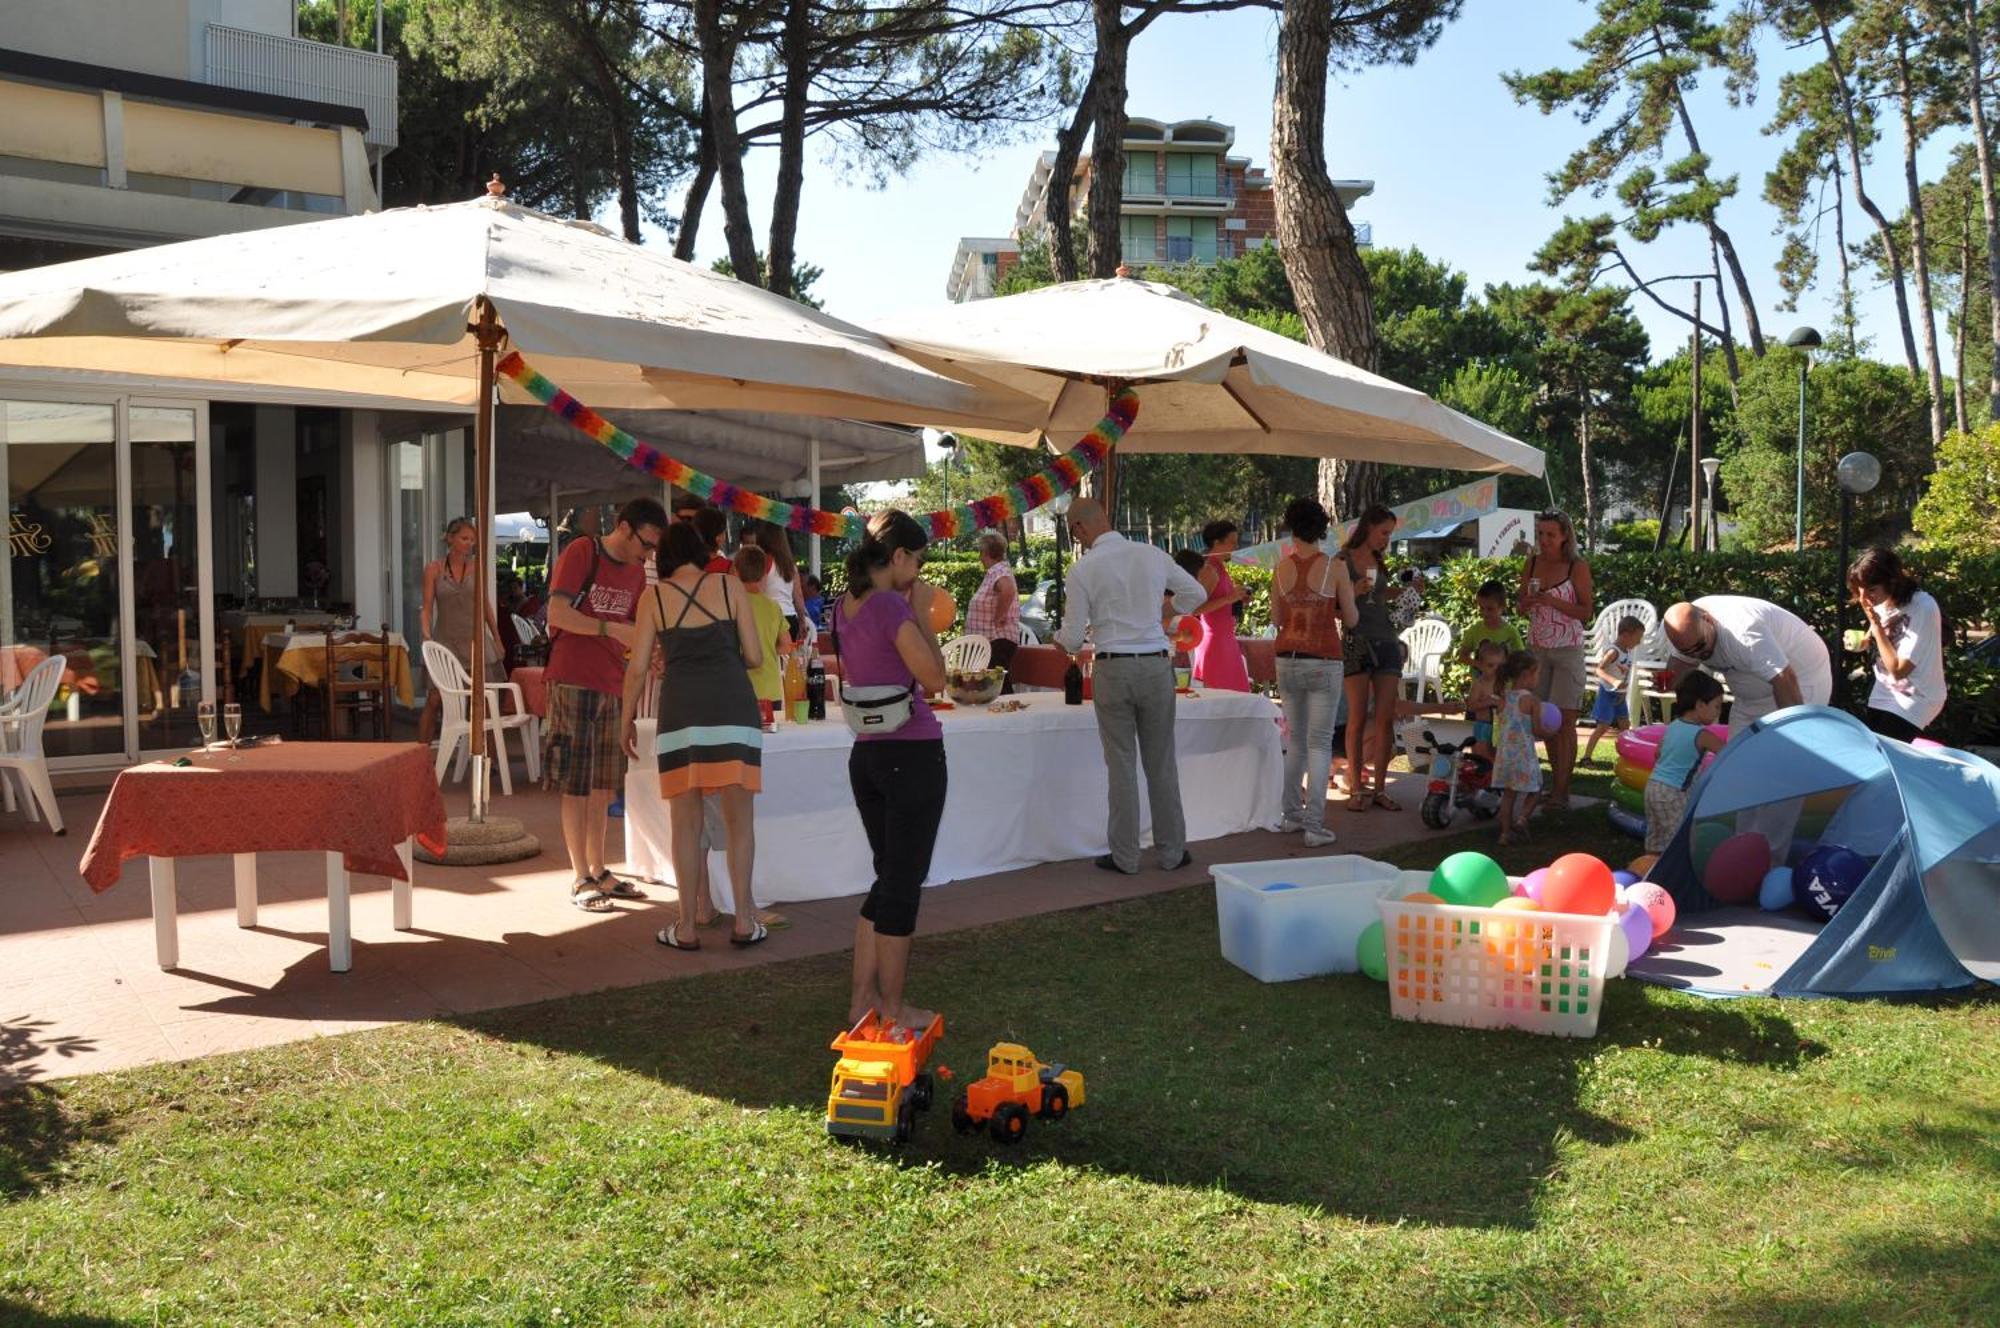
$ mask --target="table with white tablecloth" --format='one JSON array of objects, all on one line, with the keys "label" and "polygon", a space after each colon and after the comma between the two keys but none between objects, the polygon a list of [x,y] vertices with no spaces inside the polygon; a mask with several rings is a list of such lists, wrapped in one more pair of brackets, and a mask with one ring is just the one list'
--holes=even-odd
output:
[{"label": "table with white tablecloth", "polygon": [[[1050,862],[1092,857],[1106,852],[1107,779],[1093,708],[1064,706],[1060,693],[1023,695],[1026,710],[996,715],[984,707],[955,709],[939,715],[945,736],[950,787],[927,886]],[[849,786],[846,762],[854,739],[832,705],[828,721],[783,726],[764,737],[763,791],[756,799],[755,897],[761,905],[861,894],[873,883],[870,852]],[[1282,759],[1275,703],[1254,694],[1206,692],[1177,698],[1176,747],[1189,842],[1275,825],[1280,813]],[[626,860],[630,871],[656,881],[673,882],[669,821],[651,756],[628,769],[625,788]],[[711,853],[711,885],[718,907],[729,906],[728,877],[723,853]],[[640,751],[652,752],[653,721],[639,722]],[[1151,835],[1141,777],[1143,834]]]}]

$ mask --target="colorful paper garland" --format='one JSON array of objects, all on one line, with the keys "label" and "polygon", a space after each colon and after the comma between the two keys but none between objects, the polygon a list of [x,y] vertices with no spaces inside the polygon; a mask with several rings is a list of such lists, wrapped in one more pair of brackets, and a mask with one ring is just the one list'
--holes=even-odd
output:
[{"label": "colorful paper garland", "polygon": [[[530,366],[517,351],[506,355],[495,368],[553,412],[629,465],[724,509],[790,530],[830,537],[862,538],[867,517],[770,499],[699,471],[642,442],[586,406]],[[916,515],[933,540],[951,539],[985,528],[997,528],[1078,488],[1084,475],[1099,465],[1136,420],[1140,403],[1136,393],[1127,388],[1114,396],[1104,417],[1068,452],[1001,493],[947,509]]]}]

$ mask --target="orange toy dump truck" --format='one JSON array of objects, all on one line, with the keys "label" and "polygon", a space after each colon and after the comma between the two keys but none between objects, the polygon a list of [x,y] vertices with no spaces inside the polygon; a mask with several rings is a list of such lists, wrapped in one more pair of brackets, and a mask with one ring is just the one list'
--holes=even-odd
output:
[{"label": "orange toy dump truck", "polygon": [[943,1018],[937,1015],[921,1033],[890,1029],[872,1009],[851,1029],[836,1036],[830,1047],[841,1055],[833,1072],[827,1107],[826,1128],[829,1134],[904,1143],[912,1137],[916,1112],[929,1109],[934,1094],[932,1076],[924,1069],[943,1031]]},{"label": "orange toy dump truck", "polygon": [[986,1124],[996,1142],[1016,1143],[1024,1136],[1030,1114],[1052,1121],[1062,1119],[1071,1109],[1085,1104],[1084,1076],[1060,1063],[1042,1064],[1027,1047],[1018,1044],[996,1043],[990,1050],[986,1075],[962,1092],[952,1108],[953,1127],[966,1134]]}]

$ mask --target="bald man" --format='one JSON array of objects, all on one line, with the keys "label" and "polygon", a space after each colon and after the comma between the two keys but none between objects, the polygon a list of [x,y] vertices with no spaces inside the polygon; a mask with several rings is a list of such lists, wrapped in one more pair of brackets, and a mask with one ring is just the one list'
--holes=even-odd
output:
[{"label": "bald man", "polygon": [[1743,731],[1753,721],[1780,709],[1801,704],[1829,705],[1832,697],[1832,673],[1826,645],[1803,620],[1774,603],[1749,597],[1720,595],[1672,605],[1663,617],[1664,632],[1676,661],[1702,665],[1723,675],[1733,696],[1730,724],[1732,734]]},{"label": "bald man", "polygon": [[1088,637],[1094,647],[1093,700],[1109,781],[1108,854],[1095,861],[1100,869],[1136,875],[1141,863],[1137,768],[1143,764],[1151,809],[1154,845],[1161,868],[1174,871],[1189,864],[1175,745],[1175,693],[1170,644],[1162,627],[1161,601],[1170,593],[1177,613],[1190,613],[1208,598],[1200,583],[1154,545],[1127,541],[1110,526],[1100,501],[1087,498],[1074,501],[1066,517],[1071,534],[1088,550],[1067,577],[1065,620],[1054,641],[1067,654],[1079,651]]}]

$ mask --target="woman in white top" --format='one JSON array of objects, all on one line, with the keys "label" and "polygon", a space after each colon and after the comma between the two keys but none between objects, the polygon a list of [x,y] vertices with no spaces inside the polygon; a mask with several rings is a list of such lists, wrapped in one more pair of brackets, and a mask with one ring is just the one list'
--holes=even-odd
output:
[{"label": "woman in white top", "polygon": [[1943,652],[1943,620],[1936,599],[1921,589],[1891,549],[1875,548],[1864,551],[1848,569],[1848,583],[1862,614],[1875,650],[1874,681],[1864,718],[1874,732],[1905,742],[1918,737],[1941,713],[1947,697]]},{"label": "woman in white top", "polygon": [[771,523],[760,523],[750,531],[750,540],[770,558],[770,568],[759,588],[764,595],[775,603],[784,617],[793,640],[801,640],[805,616],[805,596],[788,536],[784,530]]}]

